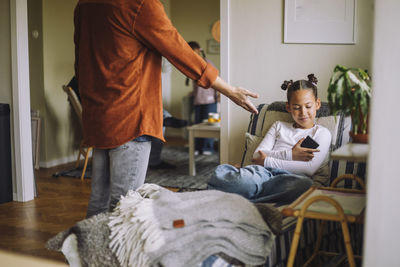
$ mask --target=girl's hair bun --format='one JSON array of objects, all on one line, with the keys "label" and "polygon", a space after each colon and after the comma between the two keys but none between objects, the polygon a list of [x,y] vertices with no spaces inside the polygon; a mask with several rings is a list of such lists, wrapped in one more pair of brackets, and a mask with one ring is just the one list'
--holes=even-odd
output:
[{"label": "girl's hair bun", "polygon": [[281,86],[282,91],[283,90],[287,90],[293,83],[293,80],[287,81],[285,80]]},{"label": "girl's hair bun", "polygon": [[306,77],[308,77],[308,81],[314,84],[315,86],[318,82],[318,79],[313,75],[315,74],[310,74]]}]

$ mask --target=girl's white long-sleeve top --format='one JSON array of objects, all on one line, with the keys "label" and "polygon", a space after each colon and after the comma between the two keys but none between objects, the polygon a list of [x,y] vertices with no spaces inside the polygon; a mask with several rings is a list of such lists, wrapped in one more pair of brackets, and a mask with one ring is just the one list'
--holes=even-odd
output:
[{"label": "girl's white long-sleeve top", "polygon": [[[314,125],[312,128],[308,129],[295,128],[292,123],[277,121],[271,127],[262,141],[256,149],[253,155],[253,159],[259,157],[258,151],[261,151],[267,154],[264,163],[264,167],[269,167],[283,169],[295,174],[304,175],[311,177],[322,165],[328,161],[329,157],[329,152],[331,140],[331,135],[328,129],[320,125]],[[292,147],[302,138],[306,138],[308,134],[311,137],[319,144],[318,148],[320,151],[314,153],[314,158],[310,161],[296,161],[292,159]]]}]

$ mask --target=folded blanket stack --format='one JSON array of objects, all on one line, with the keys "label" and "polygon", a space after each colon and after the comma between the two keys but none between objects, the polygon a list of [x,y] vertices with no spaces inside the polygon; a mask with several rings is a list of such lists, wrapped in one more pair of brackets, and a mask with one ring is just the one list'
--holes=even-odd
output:
[{"label": "folded blanket stack", "polygon": [[182,266],[194,266],[211,255],[222,252],[248,265],[260,265],[264,263],[274,240],[274,235],[269,228],[254,205],[244,198],[238,195],[213,190],[179,193],[175,193],[153,184],[146,184],[135,191],[130,191],[127,196],[122,198],[115,210],[109,217],[110,237],[110,247],[118,259],[121,266],[155,266],[160,265],[177,267]]}]

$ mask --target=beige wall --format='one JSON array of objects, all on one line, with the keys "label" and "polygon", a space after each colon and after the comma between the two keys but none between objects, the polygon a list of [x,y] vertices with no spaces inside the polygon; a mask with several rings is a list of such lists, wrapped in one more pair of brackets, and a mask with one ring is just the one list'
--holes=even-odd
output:
[{"label": "beige wall", "polygon": [[[29,59],[30,69],[31,109],[38,110],[41,114],[45,115],[45,105],[44,84],[43,77],[44,79],[43,70],[43,41],[42,18],[42,0],[28,0],[28,23],[29,45]],[[38,34],[38,35],[35,39],[32,34],[35,30]]]},{"label": "beige wall", "polygon": [[[260,97],[255,103],[268,103],[278,100],[286,100],[285,92],[280,89],[281,83],[285,80],[306,78],[307,74],[314,73],[319,79],[318,87],[321,99],[326,100],[328,83],[335,64],[371,69],[372,30],[373,0],[357,1],[357,41],[356,45],[283,44],[283,1],[273,1],[255,0],[251,1],[229,0],[231,8],[229,12],[230,32],[229,42],[230,52],[229,72],[231,83],[243,86],[258,93]],[[229,163],[239,162],[243,151],[244,141],[244,135],[249,119],[249,113],[230,103],[228,112],[236,116],[229,116]]]},{"label": "beige wall", "polygon": [[[46,116],[47,114],[46,110],[44,89],[43,60],[43,41],[42,18],[42,0],[27,0],[28,8],[28,21],[29,55],[30,87],[31,109],[37,111],[39,111],[41,119],[41,130],[40,150],[39,152],[41,161],[46,160],[46,149],[47,145],[45,137]],[[38,35],[35,39],[32,34],[32,33],[37,30]]]},{"label": "beige wall", "polygon": [[[62,90],[61,86],[67,83],[72,78],[74,71],[73,67],[74,61],[73,26],[73,11],[77,1],[75,0],[54,1],[48,0],[28,0],[29,8],[30,55],[31,93],[31,101],[32,109],[39,110],[42,120],[40,162],[42,167],[50,167],[73,160],[76,149],[80,140],[80,127],[77,123],[77,119],[72,111],[67,99],[66,95]],[[39,31],[39,37],[35,40],[31,34],[33,30]]]},{"label": "beige wall", "polygon": [[[6,103],[10,105],[10,127],[11,143],[14,144],[13,137],[13,120],[12,107],[13,109],[12,100],[12,87],[11,64],[11,47],[10,24],[10,5],[9,0],[0,0],[0,103]],[[12,169],[13,177],[15,176],[14,153],[14,149],[12,144],[11,147],[12,155],[11,154],[12,161]],[[14,179],[13,184],[13,192],[15,193],[16,184]]]},{"label": "beige wall", "polygon": [[11,49],[10,42],[11,44],[10,29],[10,9],[9,0],[0,0],[0,60],[1,64],[0,65],[0,103],[6,103],[11,104],[12,98],[11,83]]},{"label": "beige wall", "polygon": [[73,117],[70,111],[71,107],[67,101],[66,95],[62,90],[61,86],[67,83],[72,78],[74,71],[73,67],[74,61],[73,28],[73,13],[77,0],[54,1],[50,0],[43,0],[43,59],[44,81],[44,89],[46,110],[45,133],[45,137],[47,145],[46,150],[46,161],[49,162],[71,156],[74,150],[73,148],[79,141],[74,139],[74,131],[76,124],[70,122]]},{"label": "beige wall", "polygon": [[[207,40],[212,39],[211,30],[213,23],[219,19],[220,9],[220,3],[216,0],[205,0],[201,1],[193,0],[170,0],[170,17],[173,24],[186,41],[197,41],[206,53],[206,55],[219,69],[220,63],[220,59],[219,54],[208,54],[206,48]],[[186,86],[185,83],[186,77],[174,68],[172,74],[172,79],[171,106],[170,111],[174,116],[181,117],[182,115],[182,100],[183,96],[188,94],[192,89],[192,85]],[[173,131],[172,129],[168,129],[168,134],[175,135],[181,131]]]}]

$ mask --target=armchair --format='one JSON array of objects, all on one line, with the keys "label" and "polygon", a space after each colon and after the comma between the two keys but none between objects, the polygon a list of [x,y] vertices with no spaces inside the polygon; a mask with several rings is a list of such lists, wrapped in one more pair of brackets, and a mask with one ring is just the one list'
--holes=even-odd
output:
[{"label": "armchair", "polygon": [[[285,102],[274,102],[270,104],[261,104],[257,107],[259,112],[258,114],[252,114],[250,120],[246,134],[245,149],[241,162],[242,166],[252,164],[251,159],[255,150],[272,124],[277,120],[289,122],[292,121],[290,114],[286,111]],[[365,164],[361,163],[350,162],[342,160],[329,160],[329,169],[324,172],[317,172],[313,177],[313,183],[317,186],[327,186],[334,183],[336,187],[343,188],[360,188],[359,182],[365,175]],[[330,112],[327,102],[321,102],[321,108],[317,111],[316,122],[330,130],[332,136],[331,147],[331,151],[335,150],[350,141],[349,133],[351,128],[351,119],[339,113],[336,117]],[[296,220],[292,217],[287,217],[283,219],[281,234],[276,236],[275,244],[272,249],[265,266],[271,267],[280,266],[286,266],[290,249],[291,241],[296,224]],[[317,234],[318,224],[315,220],[306,220],[303,225],[302,235],[296,259],[305,260],[312,254],[315,243],[315,239]],[[323,248],[330,247],[328,248],[343,251],[346,249],[339,244],[343,244],[340,225],[328,222],[328,230],[322,237]],[[352,244],[355,254],[361,254],[362,246],[362,228],[358,225],[351,228],[350,233],[355,244]],[[362,178],[354,179],[339,179],[334,181],[336,177],[343,176],[344,178],[350,176],[357,176]]]}]

